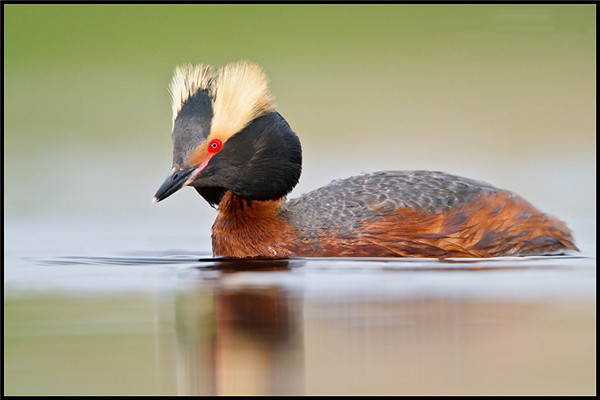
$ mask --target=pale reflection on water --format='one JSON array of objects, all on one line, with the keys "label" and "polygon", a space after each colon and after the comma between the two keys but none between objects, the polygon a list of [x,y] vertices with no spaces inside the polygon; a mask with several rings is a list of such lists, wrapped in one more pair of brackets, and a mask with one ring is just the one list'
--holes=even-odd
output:
[{"label": "pale reflection on water", "polygon": [[[595,345],[594,303],[585,297],[550,298],[538,289],[553,279],[566,278],[567,274],[580,274],[575,260],[561,260],[553,267],[551,259],[529,269],[526,263],[516,261],[450,265],[436,263],[419,271],[418,267],[428,263],[391,262],[389,268],[369,271],[369,262],[351,261],[352,274],[329,266],[323,261],[308,266],[272,266],[266,262],[263,272],[240,271],[236,266],[220,270],[210,284],[206,281],[208,271],[200,270],[195,285],[177,295],[175,311],[178,329],[178,393],[183,394],[497,394],[582,394],[594,391],[595,357],[591,351]],[[530,294],[510,291],[510,281],[524,279],[531,288]]]},{"label": "pale reflection on water", "polygon": [[[302,296],[301,292],[287,289],[278,284],[229,288],[216,283],[209,292],[200,283],[198,287],[177,294],[175,311],[178,330],[178,347],[177,384],[179,394],[257,394],[304,394],[304,329]],[[198,316],[203,314],[207,319],[204,324],[198,326]]]},{"label": "pale reflection on water", "polygon": [[[446,261],[411,259],[304,259],[240,262],[188,256],[155,254],[144,257],[68,257],[36,259],[35,270],[51,269],[54,276],[68,275],[78,280],[81,294],[48,278],[44,285],[55,289],[32,294],[30,281],[25,297],[19,298],[16,281],[9,279],[12,295],[5,300],[6,394],[180,394],[184,395],[389,394],[591,394],[595,392],[595,260],[584,257],[537,257]],[[124,290],[113,284],[116,279],[131,289],[133,280],[146,290]]]}]

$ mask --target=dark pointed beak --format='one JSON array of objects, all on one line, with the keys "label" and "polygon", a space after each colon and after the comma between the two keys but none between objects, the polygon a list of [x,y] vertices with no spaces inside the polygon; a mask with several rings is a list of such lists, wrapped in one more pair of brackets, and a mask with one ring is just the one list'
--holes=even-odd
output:
[{"label": "dark pointed beak", "polygon": [[183,187],[194,171],[195,167],[193,167],[186,169],[180,169],[174,168],[162,184],[156,193],[153,199],[153,202],[156,203],[168,197]]}]

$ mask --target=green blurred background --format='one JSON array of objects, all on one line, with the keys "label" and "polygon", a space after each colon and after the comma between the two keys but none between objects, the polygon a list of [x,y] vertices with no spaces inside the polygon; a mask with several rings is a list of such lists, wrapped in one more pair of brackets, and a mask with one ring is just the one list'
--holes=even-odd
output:
[{"label": "green blurred background", "polygon": [[[570,172],[563,174],[557,164],[578,164],[586,179],[595,178],[596,27],[594,5],[18,5],[4,5],[5,212],[22,216],[48,211],[48,201],[69,206],[70,213],[90,214],[89,199],[69,199],[77,187],[106,198],[98,212],[119,208],[119,186],[135,184],[146,203],[171,167],[170,100],[167,88],[174,66],[186,62],[219,65],[246,58],[261,65],[270,77],[277,105],[304,142],[304,174],[296,193],[307,191],[338,177],[380,169],[437,169],[481,179],[518,192],[536,185],[547,187],[571,183]],[[538,193],[522,193],[542,208],[555,207],[548,192]],[[563,212],[572,199],[566,199],[549,212]],[[111,170],[116,176],[112,182],[103,181],[101,176]],[[197,199],[191,191],[179,196]]]},{"label": "green blurred background", "polygon": [[335,179],[367,171],[390,169],[424,169],[439,170],[484,180],[522,195],[543,210],[560,216],[572,226],[588,224],[595,213],[596,77],[595,5],[40,5],[4,5],[4,139],[5,215],[18,220],[46,217],[78,221],[128,218],[133,222],[159,220],[179,227],[190,219],[181,209],[198,211],[200,231],[207,233],[215,213],[190,189],[157,206],[149,201],[171,166],[171,108],[167,86],[175,65],[186,62],[219,65],[246,58],[261,65],[270,77],[279,110],[303,140],[304,173],[292,197]]}]

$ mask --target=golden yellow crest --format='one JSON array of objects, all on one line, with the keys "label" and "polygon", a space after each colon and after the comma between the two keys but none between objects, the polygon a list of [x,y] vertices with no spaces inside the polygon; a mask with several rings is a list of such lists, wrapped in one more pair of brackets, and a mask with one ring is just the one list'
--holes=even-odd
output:
[{"label": "golden yellow crest", "polygon": [[214,86],[213,114],[210,137],[220,139],[224,142],[231,136],[240,131],[255,118],[274,110],[273,99],[268,87],[268,78],[257,65],[242,61],[238,63],[226,65],[218,70]]},{"label": "golden yellow crest", "polygon": [[267,77],[258,65],[244,61],[229,64],[214,71],[211,66],[186,64],[176,67],[169,88],[172,97],[173,123],[186,100],[195,94],[200,89],[208,90],[212,99],[212,110],[213,114],[209,138],[218,138],[224,142],[230,137],[241,130],[254,119],[275,109],[272,96],[269,90]]}]

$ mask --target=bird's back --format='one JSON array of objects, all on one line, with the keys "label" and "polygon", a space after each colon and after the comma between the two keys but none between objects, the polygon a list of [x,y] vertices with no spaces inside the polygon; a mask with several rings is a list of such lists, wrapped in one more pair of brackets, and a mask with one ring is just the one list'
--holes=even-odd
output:
[{"label": "bird's back", "polygon": [[300,227],[309,234],[320,235],[319,231],[335,229],[342,234],[356,235],[361,224],[368,220],[394,213],[406,207],[435,214],[443,213],[454,207],[469,203],[483,194],[494,193],[497,189],[486,183],[440,172],[426,171],[381,171],[336,180],[326,185],[287,202],[288,216],[295,225]]},{"label": "bird's back", "polygon": [[421,256],[439,257],[459,256],[486,256],[550,253],[570,248],[575,249],[569,232],[564,223],[537,210],[526,201],[510,192],[496,188],[486,183],[440,172],[424,171],[381,171],[338,180],[287,202],[281,215],[293,225],[299,236],[305,253],[319,253],[331,256]]}]

